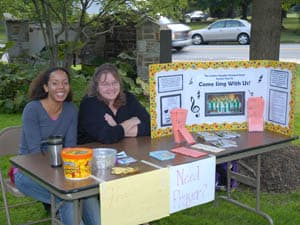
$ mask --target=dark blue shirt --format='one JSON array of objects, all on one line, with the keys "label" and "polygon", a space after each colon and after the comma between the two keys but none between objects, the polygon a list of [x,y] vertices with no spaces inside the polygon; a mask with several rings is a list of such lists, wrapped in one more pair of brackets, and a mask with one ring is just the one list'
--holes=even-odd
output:
[{"label": "dark blue shirt", "polygon": [[[149,114],[143,106],[139,102],[133,94],[125,92],[126,96],[126,104],[118,109],[116,115],[112,112],[110,108],[103,102],[99,100],[96,96],[91,97],[85,96],[81,102],[79,111],[78,132],[78,144],[82,144],[94,142],[100,142],[106,144],[115,143],[124,138],[124,132],[123,127],[119,124],[126,120],[130,119],[132,117],[138,117],[141,122],[138,126],[138,132],[137,136],[150,136],[150,118]],[[114,126],[110,126],[104,118],[104,115],[107,113],[112,116],[118,125]]]}]

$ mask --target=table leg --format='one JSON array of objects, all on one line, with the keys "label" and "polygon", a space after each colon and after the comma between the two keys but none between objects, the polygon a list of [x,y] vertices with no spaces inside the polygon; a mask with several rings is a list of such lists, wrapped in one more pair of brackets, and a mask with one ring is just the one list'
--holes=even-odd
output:
[{"label": "table leg", "polygon": [[57,204],[56,203],[56,199],[55,195],[51,193],[50,204],[51,202],[51,225],[56,225],[60,224],[63,225],[61,221],[56,217],[57,213],[57,212],[59,208],[63,202],[61,202]]},{"label": "table leg", "polygon": [[74,201],[73,199],[74,213],[74,225],[79,225],[81,221],[82,215],[81,216],[82,212],[81,214],[82,208],[82,204],[80,200],[79,199],[75,199]]},{"label": "table leg", "polygon": [[[257,156],[257,161],[256,174],[255,178],[250,177],[244,175],[237,172],[231,171],[230,164],[230,162],[228,162],[227,169],[227,195],[225,196],[220,196],[218,197],[234,204],[253,212],[263,217],[268,221],[270,225],[274,225],[272,218],[267,214],[261,211],[260,210],[260,186],[261,166],[261,156],[259,153]],[[235,179],[239,181],[239,182],[255,188],[256,190],[256,206],[257,207],[253,208],[236,200],[231,197],[231,190],[230,183],[231,179]]]}]

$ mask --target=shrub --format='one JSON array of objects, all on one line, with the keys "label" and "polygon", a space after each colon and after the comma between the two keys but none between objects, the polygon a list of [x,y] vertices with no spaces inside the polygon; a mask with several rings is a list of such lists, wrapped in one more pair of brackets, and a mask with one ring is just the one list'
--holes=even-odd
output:
[{"label": "shrub", "polygon": [[[10,63],[8,64],[0,63],[0,113],[21,113],[24,107],[28,101],[28,97],[27,95],[29,86],[33,78],[41,71],[45,69],[45,66],[33,66],[29,64],[16,64]],[[71,82],[74,94],[74,102],[78,105],[82,97],[85,93],[87,84],[87,80],[84,76],[79,73],[75,71],[71,71],[72,77],[72,81]]]},{"label": "shrub", "polygon": [[39,68],[33,67],[31,65],[21,64],[14,64],[12,63],[8,64],[0,63],[0,110],[1,113],[12,113],[21,112],[28,99],[27,96],[28,88],[31,81]]},{"label": "shrub", "polygon": [[[27,94],[30,83],[35,76],[41,71],[45,69],[47,65],[42,65],[38,64],[34,65],[28,64],[16,64],[10,63],[8,64],[0,62],[0,113],[21,113],[28,100]],[[122,57],[120,57],[113,62],[118,68],[126,90],[127,90],[134,94],[149,112],[149,92],[148,84],[137,76],[134,57],[131,57],[123,52]],[[71,70],[72,77],[71,78],[71,83],[74,97],[73,100],[78,107],[82,98],[86,94],[88,83],[94,72],[97,66],[90,65],[89,67],[83,66],[81,70]]]}]

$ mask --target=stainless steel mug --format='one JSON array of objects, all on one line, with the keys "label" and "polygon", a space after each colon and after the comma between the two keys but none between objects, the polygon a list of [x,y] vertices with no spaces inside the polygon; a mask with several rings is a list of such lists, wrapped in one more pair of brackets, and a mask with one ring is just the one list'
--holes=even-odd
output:
[{"label": "stainless steel mug", "polygon": [[48,152],[50,156],[50,163],[52,167],[58,167],[62,165],[61,152],[62,147],[63,149],[63,140],[62,136],[49,136],[47,142],[48,148]]}]

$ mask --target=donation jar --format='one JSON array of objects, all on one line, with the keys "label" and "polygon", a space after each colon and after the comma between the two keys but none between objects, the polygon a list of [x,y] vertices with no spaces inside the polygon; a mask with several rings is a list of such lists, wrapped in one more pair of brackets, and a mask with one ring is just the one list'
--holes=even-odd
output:
[{"label": "donation jar", "polygon": [[92,171],[91,162],[93,154],[93,150],[90,148],[80,148],[75,147],[71,148],[66,148],[62,149],[61,154],[62,159],[63,163],[64,174],[67,179],[69,179],[78,180],[87,178],[90,176]]}]

